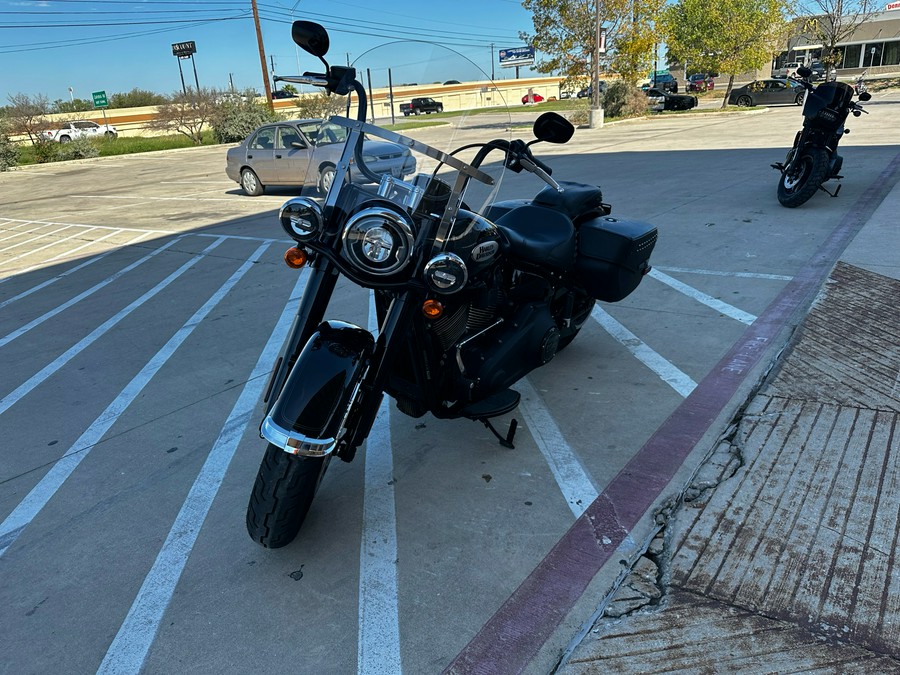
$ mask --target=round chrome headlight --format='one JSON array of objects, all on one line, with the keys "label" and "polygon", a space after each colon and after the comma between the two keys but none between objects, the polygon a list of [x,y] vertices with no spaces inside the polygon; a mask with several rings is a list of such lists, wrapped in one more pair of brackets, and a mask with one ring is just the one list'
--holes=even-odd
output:
[{"label": "round chrome headlight", "polygon": [[324,226],[324,218],[321,208],[317,202],[307,197],[298,197],[290,200],[282,206],[279,215],[281,225],[288,235],[297,242],[306,242],[316,238],[321,234]]},{"label": "round chrome headlight", "polygon": [[444,294],[451,294],[460,290],[466,285],[468,278],[468,271],[466,265],[460,257],[452,253],[442,253],[429,260],[424,269],[424,277],[429,286],[436,292]]},{"label": "round chrome headlight", "polygon": [[381,206],[365,208],[352,216],[345,226],[342,237],[343,243],[342,255],[353,264],[370,274],[382,276],[396,273],[403,269],[411,260],[414,238],[412,226],[408,219],[403,214]]}]

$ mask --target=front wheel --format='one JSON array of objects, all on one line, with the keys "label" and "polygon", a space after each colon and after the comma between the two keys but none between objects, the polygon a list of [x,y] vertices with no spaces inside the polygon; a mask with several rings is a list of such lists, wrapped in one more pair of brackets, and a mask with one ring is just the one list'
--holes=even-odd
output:
[{"label": "front wheel", "polygon": [[812,197],[825,179],[828,169],[828,159],[827,154],[824,150],[817,148],[804,150],[792,163],[788,170],[784,172],[779,182],[777,193],[779,202],[785,207],[792,208],[802,205]]},{"label": "front wheel", "polygon": [[805,99],[805,91],[800,91],[802,92],[798,93],[795,99],[795,104],[799,106],[802,106]]},{"label": "front wheel", "polygon": [[322,196],[326,196],[333,183],[336,173],[335,166],[328,165],[319,170],[318,189]]},{"label": "front wheel", "polygon": [[330,461],[330,456],[323,458],[298,457],[288,453],[273,444],[269,444],[260,466],[247,508],[246,521],[248,532],[253,540],[267,548],[280,548],[290,543],[297,535],[310,509],[312,502]]}]

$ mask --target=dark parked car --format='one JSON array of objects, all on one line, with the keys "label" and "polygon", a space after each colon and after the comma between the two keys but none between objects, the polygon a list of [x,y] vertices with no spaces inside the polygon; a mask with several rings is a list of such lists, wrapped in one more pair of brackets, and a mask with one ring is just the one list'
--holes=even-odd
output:
[{"label": "dark parked car", "polygon": [[[293,186],[316,185],[322,194],[326,193],[334,178],[336,165],[342,153],[347,134],[347,129],[318,119],[305,119],[270,123],[259,127],[237,146],[228,149],[226,157],[226,173],[229,178],[239,183],[247,195],[254,196],[262,194],[267,186]],[[378,174],[390,174],[400,179],[415,172],[416,162],[408,149],[391,142],[366,140],[363,146],[363,154],[366,159],[366,166]],[[350,174],[355,182],[369,182],[359,171]]]},{"label": "dark parked car", "polygon": [[272,99],[281,99],[298,98],[298,95],[289,91],[285,90],[272,90]]},{"label": "dark parked car", "polygon": [[809,79],[812,82],[825,79],[826,73],[826,68],[824,64],[818,61],[813,61],[808,66],[813,72]]},{"label": "dark parked car", "polygon": [[649,79],[649,82],[642,85],[642,90],[646,91],[655,88],[670,93],[676,94],[678,90],[677,80],[669,73],[660,73],[655,76],[651,75]]},{"label": "dark parked car", "polygon": [[671,110],[689,110],[695,107],[698,101],[697,97],[689,95],[668,93],[656,88],[650,88],[645,91],[647,96],[650,110],[656,111]]},{"label": "dark parked car", "polygon": [[[580,90],[577,94],[577,98],[588,98],[592,96],[592,86],[588,86]],[[607,87],[607,82],[601,79],[599,82],[598,88],[601,95],[606,91]]]},{"label": "dark parked car", "polygon": [[700,92],[713,90],[715,83],[713,77],[706,73],[694,73],[688,78],[687,89],[688,92]]},{"label": "dark parked car", "polygon": [[804,99],[805,91],[802,85],[787,79],[777,78],[754,81],[745,86],[733,89],[729,95],[728,104],[746,107],[761,105],[784,104],[792,104],[801,105]]}]

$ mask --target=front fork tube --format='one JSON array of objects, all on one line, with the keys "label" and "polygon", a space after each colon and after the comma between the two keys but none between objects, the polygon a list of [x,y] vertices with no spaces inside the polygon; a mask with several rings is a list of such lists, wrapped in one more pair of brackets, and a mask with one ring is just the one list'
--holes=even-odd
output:
[{"label": "front fork tube", "polygon": [[388,383],[392,365],[400,352],[407,347],[406,341],[410,338],[410,325],[415,313],[421,305],[421,294],[406,290],[397,296],[388,308],[376,342],[375,349],[371,364],[363,380],[356,402],[357,409],[356,414],[351,414],[351,418],[356,418],[352,435],[347,444],[346,450],[351,458],[360,444],[365,441],[374,423]]},{"label": "front fork tube", "polygon": [[267,415],[277,399],[290,371],[302,350],[324,317],[338,278],[337,268],[325,256],[318,256],[311,265],[308,279],[287,339],[282,349],[266,391],[265,408]]}]

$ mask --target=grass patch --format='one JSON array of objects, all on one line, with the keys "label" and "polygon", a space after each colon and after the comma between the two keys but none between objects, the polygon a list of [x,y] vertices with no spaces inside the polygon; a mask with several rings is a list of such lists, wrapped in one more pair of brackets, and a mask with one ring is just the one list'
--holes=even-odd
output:
[{"label": "grass patch", "polygon": [[[422,120],[421,121],[407,122],[392,124],[379,125],[383,128],[394,131],[401,132],[405,130],[410,129],[439,126],[445,126],[449,123],[444,121]],[[448,112],[447,117],[452,117],[457,116]]]},{"label": "grass patch", "polygon": [[[119,137],[111,140],[101,139],[94,139],[90,142],[99,150],[99,156],[111,156],[185,148],[196,147],[192,141],[182,134],[177,134],[168,136],[138,137]],[[18,145],[18,165],[25,165],[38,163],[38,153],[35,146],[27,143]],[[203,132],[203,145],[216,145],[212,132]]]}]

